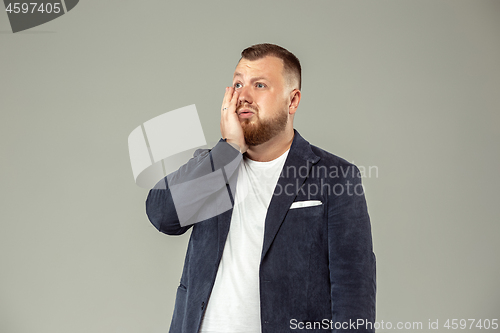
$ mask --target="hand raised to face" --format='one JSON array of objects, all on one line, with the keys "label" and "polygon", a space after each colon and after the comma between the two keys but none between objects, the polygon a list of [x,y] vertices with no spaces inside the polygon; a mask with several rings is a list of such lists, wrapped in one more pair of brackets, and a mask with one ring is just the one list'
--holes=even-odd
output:
[{"label": "hand raised to face", "polygon": [[226,87],[226,89],[223,101],[221,108],[221,119],[220,126],[222,138],[226,139],[226,142],[237,145],[241,153],[245,153],[248,148],[248,146],[245,141],[243,130],[237,113],[236,112],[238,102],[239,92],[232,87]]}]

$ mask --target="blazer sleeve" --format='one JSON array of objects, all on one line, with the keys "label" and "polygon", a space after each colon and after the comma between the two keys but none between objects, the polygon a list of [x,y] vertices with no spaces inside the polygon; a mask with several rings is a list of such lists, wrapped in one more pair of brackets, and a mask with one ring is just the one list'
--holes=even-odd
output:
[{"label": "blazer sleeve", "polygon": [[371,227],[359,171],[354,165],[349,165],[354,171],[347,173],[340,183],[343,191],[337,186],[338,196],[334,194],[330,201],[328,215],[328,235],[329,267],[331,287],[331,302],[333,323],[338,325],[334,332],[374,332],[375,316],[376,272],[376,263],[372,245]]},{"label": "blazer sleeve", "polygon": [[185,233],[193,224],[217,215],[222,210],[232,208],[234,189],[239,163],[243,157],[239,151],[221,139],[212,150],[204,149],[198,149],[190,160],[176,171],[168,175],[158,182],[149,192],[146,201],[146,214],[153,225],[161,232],[171,235],[179,235]]}]

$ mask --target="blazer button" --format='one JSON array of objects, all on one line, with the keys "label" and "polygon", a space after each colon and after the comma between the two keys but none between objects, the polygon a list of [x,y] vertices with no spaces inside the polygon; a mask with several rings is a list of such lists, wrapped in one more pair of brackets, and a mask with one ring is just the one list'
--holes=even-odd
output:
[{"label": "blazer button", "polygon": [[202,310],[204,310],[205,304],[206,303],[202,302],[201,307]]}]

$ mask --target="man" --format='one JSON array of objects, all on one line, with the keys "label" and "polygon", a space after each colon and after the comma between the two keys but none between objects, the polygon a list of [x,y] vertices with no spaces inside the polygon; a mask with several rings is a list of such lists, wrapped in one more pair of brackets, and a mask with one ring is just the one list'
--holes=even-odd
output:
[{"label": "man", "polygon": [[[258,44],[244,50],[234,73],[232,87],[227,87],[221,109],[221,132],[223,139],[210,151],[197,151],[193,159],[150,191],[146,204],[148,217],[158,230],[171,235],[181,234],[193,227],[176,301],[170,333],[269,333],[290,332],[303,329],[309,332],[343,331],[372,332],[375,318],[375,257],[372,251],[370,223],[358,169],[347,161],[309,144],[293,127],[293,120],[301,98],[301,69],[299,60],[290,52],[276,45]],[[186,206],[193,207],[190,195],[178,196],[193,187],[202,188],[207,182],[204,176],[218,173],[224,177],[226,185],[216,189],[219,197],[231,198],[231,206],[226,210],[219,207],[206,216],[197,211],[184,214]],[[217,200],[200,201],[198,197],[195,202],[204,202],[203,206],[214,206]],[[235,173],[224,167],[238,161]],[[178,190],[183,182],[190,185]]]}]

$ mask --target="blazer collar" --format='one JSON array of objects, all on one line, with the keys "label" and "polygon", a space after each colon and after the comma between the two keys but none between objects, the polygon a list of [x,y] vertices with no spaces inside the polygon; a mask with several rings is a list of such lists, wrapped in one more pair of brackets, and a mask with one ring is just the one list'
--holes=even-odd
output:
[{"label": "blazer collar", "polygon": [[291,205],[295,199],[300,188],[309,175],[311,167],[319,161],[321,158],[312,152],[311,145],[294,129],[294,138],[289,152],[268,209],[265,221],[265,226],[264,239],[261,260],[263,259],[270,247]]},{"label": "blazer collar", "polygon": [[[293,202],[300,188],[309,174],[311,167],[320,160],[320,157],[314,154],[309,143],[294,128],[294,138],[289,152],[268,209],[265,221],[264,239],[261,260],[266,254],[274,239],[276,234],[280,227],[289,208]],[[221,258],[229,230],[233,208],[231,210],[218,216],[218,261]]]}]

